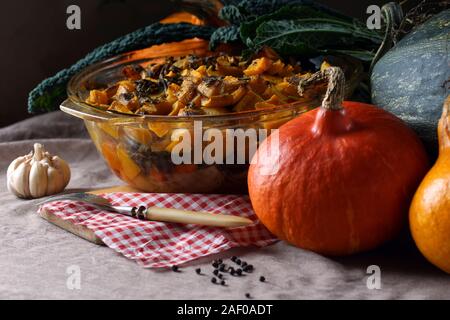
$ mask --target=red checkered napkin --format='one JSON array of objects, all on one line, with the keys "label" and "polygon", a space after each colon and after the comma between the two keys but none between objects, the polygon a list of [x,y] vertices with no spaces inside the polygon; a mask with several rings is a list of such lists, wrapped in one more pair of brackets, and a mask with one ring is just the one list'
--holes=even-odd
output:
[{"label": "red checkered napkin", "polygon": [[239,246],[255,246],[262,247],[275,243],[276,239],[259,221],[253,211],[249,198],[245,196],[229,195],[164,194],[124,193],[103,194],[113,205],[122,206],[152,206],[227,214],[244,216],[255,222],[247,227],[226,228],[220,228],[149,221],[143,221],[133,218],[96,209],[86,204],[70,201],[63,201],[48,203],[43,206],[47,212],[65,220],[70,220],[73,224],[85,226],[94,232],[106,245],[143,266],[154,268],[178,265],[198,258],[217,253]]}]

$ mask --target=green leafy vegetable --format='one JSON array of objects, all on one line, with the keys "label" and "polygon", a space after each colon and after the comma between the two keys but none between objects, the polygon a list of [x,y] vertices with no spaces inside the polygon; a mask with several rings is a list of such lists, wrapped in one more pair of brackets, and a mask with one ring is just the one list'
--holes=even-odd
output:
[{"label": "green leafy vegetable", "polygon": [[245,21],[249,21],[264,15],[272,13],[285,6],[300,5],[307,5],[311,7],[321,8],[325,8],[325,7],[311,0],[241,0],[236,6],[239,10],[242,16],[245,17]]},{"label": "green leafy vegetable", "polygon": [[237,7],[233,5],[228,5],[230,6],[225,6],[220,10],[219,14],[219,18],[223,20],[235,25],[239,25],[241,22],[245,21],[245,18]]},{"label": "green leafy vegetable", "polygon": [[349,54],[358,58],[362,57],[361,50],[369,57],[368,51],[364,49],[372,44],[375,49],[378,43],[366,29],[358,26],[337,20],[320,18],[313,18],[311,19],[304,19],[275,21],[271,20],[263,23],[256,29],[256,35],[253,39],[247,38],[245,43],[251,51],[256,51],[265,46],[269,46],[280,54],[285,55],[304,55],[309,56],[337,50],[343,50],[350,47],[354,50],[344,50]]},{"label": "green leafy vegetable", "polygon": [[223,39],[228,43],[241,41],[246,48],[243,54],[248,55],[256,52],[264,46],[269,46],[281,55],[313,56],[318,54],[333,53],[347,54],[363,61],[370,61],[382,40],[382,36],[375,31],[369,29],[360,21],[337,12],[310,0],[243,0],[237,3],[226,6],[220,11],[220,17],[239,29],[240,39],[236,39],[235,31],[233,27],[233,34],[228,30],[220,30],[221,38],[217,35],[214,39],[214,47]]},{"label": "green leafy vegetable", "polygon": [[293,6],[289,5],[283,7],[277,11],[266,15],[261,16],[251,21],[242,23],[240,27],[241,36],[244,43],[249,39],[256,37],[256,31],[259,26],[264,23],[270,21],[278,21],[296,19],[302,19],[314,17],[321,18],[328,18],[333,19],[333,16],[329,14],[314,8],[310,6],[305,5],[301,5]]},{"label": "green leafy vegetable", "polygon": [[209,44],[211,50],[212,50],[216,49],[219,44],[222,43],[227,43],[225,44],[239,42],[240,40],[240,32],[239,27],[233,25],[231,26],[221,27],[216,30],[211,36]]}]

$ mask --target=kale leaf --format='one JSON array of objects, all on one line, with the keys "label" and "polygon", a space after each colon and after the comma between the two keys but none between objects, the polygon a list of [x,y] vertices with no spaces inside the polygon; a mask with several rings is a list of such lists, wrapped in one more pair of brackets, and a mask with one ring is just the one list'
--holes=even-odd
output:
[{"label": "kale leaf", "polygon": [[[354,24],[351,24],[334,19],[320,18],[305,18],[307,19],[283,20],[271,20],[264,22],[256,28],[256,37],[246,39],[246,46],[252,51],[256,51],[265,46],[270,47],[282,55],[291,55],[310,56],[341,50],[345,50],[346,53],[360,59],[364,56],[365,59],[370,57],[367,53],[370,48],[376,49],[379,45],[378,38],[374,38],[371,32]],[[361,54],[361,50],[365,52],[365,56]]]},{"label": "kale leaf", "polygon": [[[325,6],[310,0],[242,0],[239,2],[223,7],[219,16],[239,29],[240,40],[245,47],[244,55],[248,56],[265,46],[269,46],[283,56],[291,55],[304,56],[311,56],[319,54],[332,53],[347,54],[363,61],[370,61],[382,40],[381,35],[376,31],[368,29],[361,21],[344,15]],[[214,37],[214,47],[223,39],[228,43],[232,42],[237,43],[239,39],[236,39],[235,28],[228,30],[220,30],[219,34]]]},{"label": "kale leaf", "polygon": [[238,26],[230,25],[232,26],[227,26],[218,28],[211,36],[209,44],[209,46],[211,50],[215,50],[220,43],[224,43],[227,44],[232,43],[236,43],[240,41],[240,30]]}]

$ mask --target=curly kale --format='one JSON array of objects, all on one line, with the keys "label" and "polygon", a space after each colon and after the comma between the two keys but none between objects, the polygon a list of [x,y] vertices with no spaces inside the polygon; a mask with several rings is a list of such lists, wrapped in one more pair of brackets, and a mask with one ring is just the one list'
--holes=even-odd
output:
[{"label": "curly kale", "polygon": [[[211,37],[210,42],[210,49],[214,50],[220,43],[246,43],[248,37],[243,36],[242,29],[246,24],[256,21],[261,17],[269,16],[281,8],[285,8],[290,5],[311,4],[311,0],[236,0],[232,1],[228,1],[225,5],[219,12],[219,18],[229,23],[229,26],[218,28]],[[252,26],[256,28],[261,22],[259,22],[256,26],[253,22]],[[245,29],[250,30],[251,26]]]},{"label": "curly kale", "polygon": [[[224,7],[219,14],[221,18],[238,27],[240,40],[246,46],[242,54],[249,56],[265,46],[269,46],[283,56],[311,56],[336,53],[349,55],[364,61],[370,61],[381,42],[382,38],[378,32],[368,29],[361,21],[344,15],[316,2],[309,0],[243,0],[238,3]],[[215,39],[215,44],[225,39],[231,42],[231,35],[234,42],[236,35],[226,30],[220,30],[220,38],[218,34]]]},{"label": "curly kale", "polygon": [[219,17],[223,20],[227,21],[231,24],[239,24],[243,22],[247,22],[257,18],[263,15],[269,14],[285,6],[290,5],[305,5],[321,7],[323,6],[317,5],[311,0],[240,0],[242,1],[237,1],[232,4],[224,6],[219,13]]},{"label": "curly kale", "polygon": [[227,5],[229,6],[224,6],[219,12],[219,18],[223,20],[228,22],[233,25],[238,25],[246,20],[246,17],[242,15],[238,7],[234,5]]},{"label": "curly kale", "polygon": [[223,43],[227,44],[232,43],[236,43],[240,42],[241,38],[240,37],[240,30],[238,26],[230,25],[232,26],[227,26],[218,28],[211,36],[209,45],[210,49],[211,50],[215,50],[219,44]]},{"label": "curly kale", "polygon": [[70,78],[84,68],[92,64],[116,55],[130,51],[145,48],[149,46],[170,42],[174,42],[196,37],[208,40],[215,29],[211,27],[194,25],[186,23],[168,24],[156,23],[140,29],[119,38],[96,49],[70,67],[59,72],[55,75],[43,81],[29,94],[28,103],[28,109],[30,113],[37,113],[57,110],[60,103],[66,98],[65,89]]},{"label": "curly kale", "polygon": [[239,10],[251,17],[259,16],[271,13],[277,10],[286,5],[293,5],[306,4],[311,5],[313,1],[309,0],[243,0],[238,4]]}]

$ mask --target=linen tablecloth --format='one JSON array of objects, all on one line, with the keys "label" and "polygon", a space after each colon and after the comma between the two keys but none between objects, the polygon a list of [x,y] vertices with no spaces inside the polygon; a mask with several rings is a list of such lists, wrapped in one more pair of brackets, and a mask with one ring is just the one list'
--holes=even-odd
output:
[{"label": "linen tablecloth", "polygon": [[[30,119],[0,130],[0,202],[2,206],[0,217],[0,299],[181,299],[244,299],[247,292],[255,299],[416,299],[426,298],[445,299],[450,298],[450,277],[427,262],[415,248],[407,234],[386,246],[373,252],[345,258],[328,258],[292,247],[282,242],[262,249],[234,249],[219,256],[223,259],[238,255],[255,266],[255,273],[242,279],[231,278],[227,287],[210,284],[210,276],[198,276],[194,269],[201,268],[204,273],[211,273],[211,258],[201,260],[183,267],[179,273],[144,269],[110,249],[87,242],[41,219],[36,213],[36,200],[28,201],[17,199],[6,190],[6,168],[15,157],[28,153],[36,141],[42,142],[50,152],[60,155],[69,162],[73,175],[68,188],[72,190],[114,186],[121,183],[110,172],[88,138],[82,122],[58,112]],[[381,289],[369,289],[367,283],[371,274],[366,268],[374,264],[380,268]],[[70,283],[73,270],[78,270],[80,275],[79,290]],[[264,283],[257,281],[261,274],[268,280]]]}]

